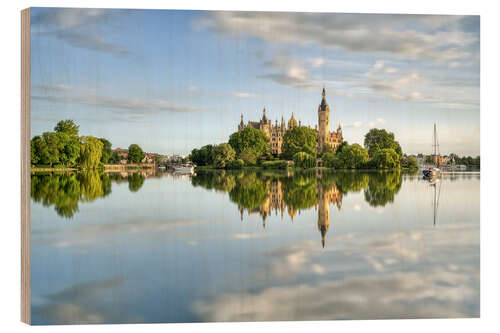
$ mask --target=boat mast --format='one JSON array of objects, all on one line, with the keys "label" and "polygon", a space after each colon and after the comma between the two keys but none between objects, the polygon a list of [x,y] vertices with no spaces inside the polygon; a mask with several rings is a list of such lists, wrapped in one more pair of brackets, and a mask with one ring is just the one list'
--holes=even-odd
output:
[{"label": "boat mast", "polygon": [[434,153],[434,160],[436,165],[439,166],[440,166],[440,162],[438,158],[439,152],[439,146],[437,136],[436,124],[434,123],[433,141]]}]

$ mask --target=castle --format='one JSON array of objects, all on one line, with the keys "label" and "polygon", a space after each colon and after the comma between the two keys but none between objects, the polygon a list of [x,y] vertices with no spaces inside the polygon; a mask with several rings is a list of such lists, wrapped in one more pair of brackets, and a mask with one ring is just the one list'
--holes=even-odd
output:
[{"label": "castle", "polygon": [[[274,126],[266,115],[266,110],[264,107],[262,118],[258,121],[249,121],[247,125],[244,124],[242,113],[241,120],[238,126],[238,132],[248,127],[252,127],[261,131],[268,136],[272,153],[278,155],[282,153],[283,138],[287,130],[302,126],[301,122],[296,120],[293,113],[286,127],[283,115],[279,125],[276,119]],[[339,125],[336,132],[330,132],[329,128],[330,108],[326,100],[326,95],[325,88],[323,88],[321,102],[318,107],[318,123],[315,127],[317,134],[317,144],[316,148],[317,152],[323,152],[325,148],[329,148],[335,151],[342,142],[343,141],[342,132],[342,128],[340,124]]]}]

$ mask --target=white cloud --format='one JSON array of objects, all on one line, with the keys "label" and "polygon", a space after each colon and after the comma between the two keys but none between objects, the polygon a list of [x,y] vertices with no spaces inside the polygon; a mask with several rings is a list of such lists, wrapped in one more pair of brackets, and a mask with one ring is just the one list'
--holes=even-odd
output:
[{"label": "white cloud", "polygon": [[233,98],[234,97],[241,98],[253,98],[257,97],[257,95],[252,93],[242,92],[236,92],[232,93]]},{"label": "white cloud", "polygon": [[317,87],[319,86],[311,81],[310,75],[303,62],[291,58],[289,53],[283,52],[272,55],[274,56],[271,59],[263,62],[264,67],[272,69],[271,73],[260,75],[259,78],[267,78],[279,84],[286,85],[302,89],[309,89]]},{"label": "white cloud", "polygon": [[39,85],[35,88],[42,94],[30,96],[34,100],[41,100],[55,103],[72,104],[77,104],[106,109],[110,109],[132,118],[141,118],[148,115],[160,112],[191,112],[206,111],[206,107],[193,106],[173,103],[167,100],[161,99],[144,99],[131,97],[127,98],[97,95],[95,89],[91,88],[79,87],[64,85]]},{"label": "white cloud", "polygon": [[411,100],[419,100],[423,98],[422,94],[420,92],[416,91],[412,92],[408,95],[409,100],[410,99]]},{"label": "white cloud", "polygon": [[371,128],[375,127],[379,125],[382,125],[386,123],[386,120],[382,118],[378,118],[374,121],[372,121],[367,124],[369,128]]},{"label": "white cloud", "polygon": [[[194,312],[209,321],[237,321],[355,319],[477,317],[479,313],[479,272],[478,257],[479,229],[470,225],[453,225],[439,229],[411,230],[391,233],[369,234],[364,233],[341,235],[330,240],[331,245],[326,252],[317,250],[312,242],[283,247],[272,253],[277,259],[272,267],[264,266],[265,274],[279,272],[285,279],[292,279],[286,285],[266,287],[242,293],[238,292],[219,293],[214,298],[197,301],[193,307]],[[312,275],[312,280],[303,277],[297,273]],[[345,269],[350,271],[349,278],[345,279]]]},{"label": "white cloud", "polygon": [[326,60],[323,58],[317,58],[311,61],[311,66],[317,68],[315,67],[319,67],[323,65],[324,63],[325,65]]},{"label": "white cloud", "polygon": [[130,53],[125,47],[119,44],[105,39],[102,32],[104,26],[110,26],[110,22],[115,21],[117,15],[105,9],[62,8],[47,8],[43,9],[39,9],[38,14],[32,18],[31,22],[33,31],[42,35],[54,37],[63,41],[74,47],[119,55],[125,55]]},{"label": "white cloud", "polygon": [[398,72],[398,69],[391,67],[387,68],[386,68],[385,72],[387,73],[391,73],[390,74]]},{"label": "white cloud", "polygon": [[380,60],[376,61],[373,67],[373,71],[377,71],[383,68],[384,66],[384,61],[383,61]]},{"label": "white cloud", "polygon": [[469,46],[477,42],[479,36],[460,30],[457,23],[464,17],[456,16],[393,15],[359,14],[288,13],[268,12],[227,12],[211,12],[198,21],[199,27],[208,28],[216,32],[231,35],[245,35],[257,37],[273,43],[291,43],[300,45],[317,44],[324,47],[339,48],[350,51],[359,52],[383,52],[406,58],[418,59],[450,60],[463,58],[469,56]]},{"label": "white cloud", "polygon": [[253,239],[266,237],[267,235],[263,233],[239,233],[229,236],[230,239],[240,240]]}]

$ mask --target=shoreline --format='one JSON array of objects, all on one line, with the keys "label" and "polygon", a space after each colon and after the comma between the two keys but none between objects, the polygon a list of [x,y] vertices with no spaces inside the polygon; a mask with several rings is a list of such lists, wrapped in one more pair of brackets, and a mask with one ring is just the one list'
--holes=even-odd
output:
[{"label": "shoreline", "polygon": [[136,171],[143,170],[147,170],[156,168],[155,164],[149,164],[143,163],[145,164],[106,164],[102,167],[94,169],[80,168],[76,167],[46,168],[30,167],[30,173],[43,172],[64,172],[87,171],[94,171],[115,172]]}]

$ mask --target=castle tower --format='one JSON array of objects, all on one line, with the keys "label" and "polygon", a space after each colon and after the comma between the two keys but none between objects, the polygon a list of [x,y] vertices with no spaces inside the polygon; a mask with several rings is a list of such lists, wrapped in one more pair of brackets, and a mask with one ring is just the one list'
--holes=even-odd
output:
[{"label": "castle tower", "polygon": [[323,88],[322,95],[322,100],[318,108],[318,152],[322,152],[324,148],[327,143],[329,134],[329,126],[330,110],[329,106],[326,101],[326,95],[325,88]]},{"label": "castle tower", "polygon": [[294,129],[293,128],[298,126],[297,120],[295,119],[294,114],[292,111],[292,115],[289,121],[288,122],[288,130]]},{"label": "castle tower", "polygon": [[241,120],[239,125],[238,126],[238,131],[242,131],[245,127],[243,118],[243,114],[241,114]]},{"label": "castle tower", "polygon": [[264,107],[263,111],[263,115],[260,122],[260,130],[264,132],[268,137],[269,139],[271,136],[271,121],[267,118],[266,113],[266,108]]}]

